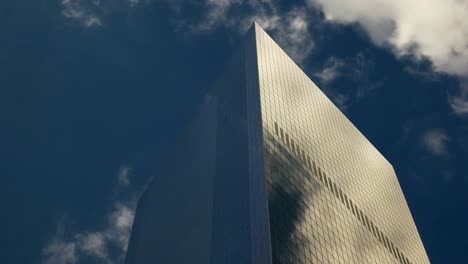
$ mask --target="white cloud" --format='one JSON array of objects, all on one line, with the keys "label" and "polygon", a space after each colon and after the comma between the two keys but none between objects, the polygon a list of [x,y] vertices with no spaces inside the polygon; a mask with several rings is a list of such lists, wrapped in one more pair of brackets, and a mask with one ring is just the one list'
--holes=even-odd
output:
[{"label": "white cloud", "polygon": [[62,15],[67,18],[77,22],[87,27],[101,26],[102,24],[101,18],[97,15],[97,11],[100,7],[101,2],[98,0],[85,1],[81,0],[62,0],[61,4],[62,6]]},{"label": "white cloud", "polygon": [[[113,202],[111,209],[107,215],[107,224],[101,228],[90,230],[79,230],[75,233],[66,235],[63,221],[58,224],[57,230],[53,237],[44,247],[42,251],[43,259],[43,264],[71,264],[80,263],[80,259],[91,258],[101,263],[106,263],[110,264],[119,263],[123,263],[134,218],[137,198],[139,197],[140,189],[139,192],[129,196],[130,198]],[[118,179],[118,188],[124,188],[130,183],[128,179],[130,168],[123,165],[119,170]]]},{"label": "white cloud", "polygon": [[421,137],[421,142],[423,146],[427,151],[436,156],[441,157],[448,157],[449,154],[447,145],[450,139],[445,130],[440,128],[433,128],[424,132]]},{"label": "white cloud", "polygon": [[378,45],[391,45],[398,55],[411,54],[417,57],[426,56],[432,61],[437,71],[441,71],[462,76],[468,76],[468,1],[458,0],[358,0],[353,1],[333,0],[309,0],[314,6],[319,5],[324,12],[328,20],[340,23],[359,23],[369,34],[372,40]]}]

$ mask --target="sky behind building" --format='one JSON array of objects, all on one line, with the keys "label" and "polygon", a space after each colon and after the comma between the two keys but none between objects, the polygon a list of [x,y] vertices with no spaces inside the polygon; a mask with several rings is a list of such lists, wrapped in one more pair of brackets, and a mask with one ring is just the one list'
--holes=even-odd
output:
[{"label": "sky behind building", "polygon": [[134,0],[124,1],[42,0],[33,2],[19,1],[1,3],[0,10],[2,39],[0,53],[0,138],[1,200],[5,202],[1,223],[5,231],[1,241],[1,263],[120,263],[125,247],[136,199],[158,168],[159,162],[184,128],[207,91],[211,87],[251,22],[255,19],[302,68],[394,166],[430,259],[434,263],[463,263],[468,261],[467,248],[468,197],[465,193],[468,187],[468,132],[467,17],[468,3],[461,1],[358,1],[303,1],[196,1]]}]

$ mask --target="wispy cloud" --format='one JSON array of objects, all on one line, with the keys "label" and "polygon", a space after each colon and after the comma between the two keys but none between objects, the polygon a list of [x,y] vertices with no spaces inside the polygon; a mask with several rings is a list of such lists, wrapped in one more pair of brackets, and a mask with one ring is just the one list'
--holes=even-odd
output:
[{"label": "wispy cloud", "polygon": [[144,3],[149,4],[153,2],[168,2],[171,0],[122,0],[118,1],[96,0],[59,0],[61,4],[61,14],[67,19],[81,25],[86,28],[93,28],[103,26],[106,19],[110,14],[122,11],[123,10],[130,10]]},{"label": "wispy cloud", "polygon": [[448,147],[448,143],[450,139],[445,129],[437,128],[432,128],[425,131],[421,136],[421,142],[424,148],[430,153],[435,156],[447,158],[449,156]]},{"label": "wispy cloud", "polygon": [[127,166],[121,166],[118,173],[118,180],[119,186],[128,186],[130,182],[129,178],[129,174],[131,169]]},{"label": "wispy cloud", "polygon": [[[374,67],[374,59],[371,53],[365,52],[359,52],[352,57],[338,58],[333,56],[326,60],[323,67],[312,75],[315,77],[321,82],[321,87],[342,111],[345,111],[353,104],[373,93],[375,90],[383,85],[383,81],[374,79],[373,77]],[[334,82],[341,77],[343,77],[354,84],[343,87],[335,85]]]},{"label": "wispy cloud", "polygon": [[[70,234],[66,233],[66,221],[61,221],[57,226],[57,231],[42,249],[43,264],[71,264],[80,263],[84,259],[92,259],[98,263],[114,264],[115,263],[123,263],[134,217],[137,199],[140,193],[130,195],[129,199],[122,199],[114,201],[106,217],[107,221],[106,225],[100,228],[89,230],[83,230]],[[122,165],[117,176],[117,188],[121,191],[127,187],[130,183],[129,174],[130,168]]]},{"label": "wispy cloud", "polygon": [[460,87],[459,91],[455,94],[450,94],[448,95],[449,103],[454,113],[459,116],[467,116],[468,114],[468,78],[465,78],[460,80]]},{"label": "wispy cloud", "polygon": [[463,94],[461,95],[449,96],[449,102],[455,114],[460,115],[467,115],[468,113],[468,96],[467,94]]},{"label": "wispy cloud", "polygon": [[243,0],[218,0],[220,1],[212,0],[207,0],[203,3],[205,11],[205,14],[201,20],[190,26],[190,29],[195,32],[202,32],[211,31],[223,24],[227,23],[232,24],[232,19],[229,15],[231,8],[235,5],[242,4]]},{"label": "wispy cloud", "polygon": [[98,16],[98,12],[101,7],[101,2],[98,0],[85,1],[81,0],[62,0],[61,4],[62,8],[62,15],[67,18],[74,21],[79,23],[87,27],[101,26],[102,24],[101,18]]},{"label": "wispy cloud", "polygon": [[126,251],[129,237],[134,217],[136,203],[116,203],[114,205],[114,209],[110,215],[109,220],[110,225],[109,226],[105,233],[105,237],[117,245],[123,253]]},{"label": "wispy cloud", "polygon": [[130,6],[130,7],[134,7],[138,5],[140,1],[141,0],[128,0],[128,2]]},{"label": "wispy cloud", "polygon": [[103,260],[108,260],[107,243],[106,238],[103,232],[96,232],[94,233],[80,233],[75,236],[79,250],[87,254],[88,255],[96,257]]},{"label": "wispy cloud", "polygon": [[270,26],[259,19],[258,22],[266,28],[272,31],[273,36],[278,42],[296,62],[301,63],[310,55],[314,47],[313,37],[309,29],[309,23],[307,11],[305,8],[295,8],[283,14],[277,14],[280,18],[279,23],[274,27]]},{"label": "wispy cloud", "polygon": [[292,57],[299,63],[308,57],[314,46],[313,38],[309,30],[310,24],[306,6],[296,6],[286,10],[281,9],[277,1],[256,1],[234,0],[205,0],[202,5],[204,14],[193,21],[187,21],[181,18],[180,24],[183,29],[195,34],[210,32],[222,27],[236,30],[242,33],[246,31],[251,24],[255,21],[261,25],[266,30],[270,32],[277,41],[288,53]]},{"label": "wispy cloud", "polygon": [[342,69],[344,65],[345,64],[343,60],[336,57],[332,56],[325,62],[324,66],[321,70],[314,74],[314,76],[318,78],[321,82],[326,84],[331,82],[337,78],[341,73]]},{"label": "wispy cloud", "polygon": [[64,241],[62,237],[61,231],[57,231],[57,232],[47,245],[43,248],[42,253],[44,259],[43,264],[74,264],[78,262],[77,247],[75,241]]}]

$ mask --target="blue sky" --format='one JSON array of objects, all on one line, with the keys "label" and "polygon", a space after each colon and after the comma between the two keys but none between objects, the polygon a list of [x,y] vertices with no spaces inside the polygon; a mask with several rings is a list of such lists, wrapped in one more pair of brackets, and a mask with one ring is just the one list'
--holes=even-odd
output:
[{"label": "blue sky", "polygon": [[468,263],[467,243],[468,201],[468,43],[468,5],[465,1],[412,0],[362,0],[246,1],[236,0],[202,1],[164,0],[39,0],[35,1],[6,1],[0,5],[0,166],[0,195],[3,206],[1,221],[0,258],[2,263],[122,263],[138,196],[158,169],[158,163],[182,131],[207,90],[213,84],[247,28],[255,20],[272,36],[394,166],[423,241],[432,263]]}]

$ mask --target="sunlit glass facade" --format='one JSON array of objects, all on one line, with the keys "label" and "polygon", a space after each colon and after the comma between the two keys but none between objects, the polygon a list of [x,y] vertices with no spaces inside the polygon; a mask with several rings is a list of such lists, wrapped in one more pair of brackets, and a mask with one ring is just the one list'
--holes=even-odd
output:
[{"label": "sunlit glass facade", "polygon": [[263,132],[265,171],[268,192],[270,229],[273,263],[429,263],[428,259],[392,166],[302,71],[258,25],[256,31],[257,56],[259,72],[259,83]]},{"label": "sunlit glass facade", "polygon": [[226,67],[224,72],[183,136],[165,162],[160,174],[153,180],[139,203],[125,263],[292,263],[366,263],[423,264],[429,261],[392,166],[268,35],[255,23]]}]

